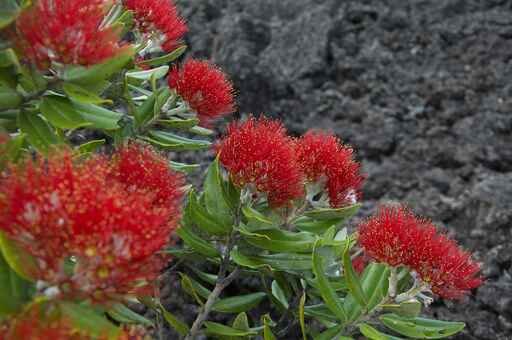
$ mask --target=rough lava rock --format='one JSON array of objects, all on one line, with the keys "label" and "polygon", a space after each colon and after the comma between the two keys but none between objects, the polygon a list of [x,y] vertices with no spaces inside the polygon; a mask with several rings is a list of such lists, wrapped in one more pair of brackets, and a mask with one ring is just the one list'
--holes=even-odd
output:
[{"label": "rough lava rock", "polygon": [[371,213],[379,203],[390,201],[406,201],[416,212],[430,217],[482,261],[487,282],[471,296],[458,303],[437,301],[430,313],[450,319],[466,321],[468,328],[456,339],[512,339],[512,2],[504,0],[345,0],[192,0],[181,3],[182,13],[189,20],[190,32],[187,37],[192,56],[210,59],[222,66],[232,77],[239,92],[240,114],[262,113],[281,118],[292,133],[299,134],[310,128],[319,128],[332,130],[355,147],[369,177],[366,185],[364,214]]}]

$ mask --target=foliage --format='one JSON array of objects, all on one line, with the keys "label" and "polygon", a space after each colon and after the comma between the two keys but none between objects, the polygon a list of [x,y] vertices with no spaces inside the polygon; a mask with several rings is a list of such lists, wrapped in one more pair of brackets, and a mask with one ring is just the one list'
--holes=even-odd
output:
[{"label": "foliage", "polygon": [[[462,330],[465,324],[422,318],[420,313],[436,296],[459,299],[481,284],[478,264],[430,222],[417,217],[405,207],[382,207],[379,213],[351,229],[348,223],[361,206],[361,189],[365,178],[351,148],[326,131],[311,131],[299,138],[290,137],[281,123],[261,117],[230,124],[225,135],[214,145],[209,138],[213,121],[235,111],[234,90],[226,75],[211,62],[188,59],[177,65],[186,48],[180,40],[188,29],[171,0],[0,0],[0,14],[0,182],[0,339],[143,339],[159,324],[127,308],[129,303],[144,304],[186,340],[202,334],[218,339],[286,339],[294,329],[305,339],[353,339],[361,335],[373,340],[411,338],[434,339],[452,336]],[[159,277],[172,259],[170,271],[180,277],[181,290],[201,307],[192,325],[185,323],[175,311],[164,309],[159,296]],[[200,166],[169,161],[162,152],[196,151],[213,149],[217,156],[208,167],[201,189],[184,184],[184,176]],[[261,282],[259,289],[231,297],[224,289],[241,278],[254,278]],[[77,146],[72,142],[79,131],[93,131],[101,137]],[[224,324],[209,321],[212,313],[232,314],[232,322]]]}]

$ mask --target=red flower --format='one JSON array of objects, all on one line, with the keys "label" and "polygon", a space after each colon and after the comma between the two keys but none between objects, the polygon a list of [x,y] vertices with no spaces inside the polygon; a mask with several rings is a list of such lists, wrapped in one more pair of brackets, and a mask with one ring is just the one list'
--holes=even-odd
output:
[{"label": "red flower", "polygon": [[292,140],[287,135],[282,123],[262,118],[256,119],[252,117],[244,123],[236,122],[228,126],[226,136],[220,141],[217,150],[220,155],[220,161],[230,174],[235,184],[242,187],[252,184],[257,191],[267,194],[269,203],[275,207],[286,205],[289,201],[303,196],[303,178],[296,161]]},{"label": "red flower", "polygon": [[178,93],[198,115],[201,121],[207,123],[211,120],[222,115],[231,113],[235,111],[234,98],[234,91],[232,85],[223,72],[209,62],[190,59],[179,69],[175,67],[170,71],[169,78],[169,86],[175,89]]},{"label": "red flower", "polygon": [[430,285],[431,290],[438,295],[445,298],[459,298],[472,289],[477,287],[482,283],[482,279],[477,275],[480,269],[479,265],[472,260],[470,254],[460,249],[454,241],[438,233],[437,229],[430,221],[416,217],[413,213],[403,207],[398,208],[382,207],[378,214],[359,225],[359,243],[364,249],[367,255],[376,260],[394,266],[406,266],[415,271],[424,282]]},{"label": "red flower", "polygon": [[[51,155],[47,162],[41,159],[13,169],[1,180],[0,209],[0,228],[36,258],[41,271],[35,274],[36,278],[58,287],[62,295],[84,296],[99,300],[114,299],[120,295],[135,293],[148,287],[143,284],[156,278],[164,264],[162,257],[154,254],[167,243],[171,232],[176,228],[179,215],[178,205],[181,194],[181,179],[162,167],[162,160],[145,148],[132,147],[122,150],[117,162],[111,163],[107,158],[98,156],[76,163],[69,152]],[[140,161],[145,155],[151,159],[142,163],[140,167],[146,167],[147,172],[139,171],[140,185],[129,182],[133,179],[122,175],[126,168],[123,161],[127,153]],[[73,274],[69,276],[64,269],[64,260],[72,256],[76,261]],[[161,183],[151,178],[153,170],[167,179],[168,183]],[[134,165],[132,171],[138,171]]]},{"label": "red flower", "polygon": [[105,12],[107,0],[39,0],[28,10],[21,15],[16,24],[20,38],[17,42],[24,55],[30,59],[41,68],[48,68],[53,61],[65,64],[90,65],[97,64],[117,55],[124,50],[119,41],[120,37],[117,31],[110,27],[101,27]]},{"label": "red flower", "polygon": [[175,4],[170,0],[124,0],[125,7],[133,11],[139,28],[145,33],[161,35],[163,51],[171,52],[177,45],[177,41],[181,39],[188,30],[184,19],[179,16]]},{"label": "red flower", "polygon": [[344,146],[336,136],[327,134],[323,132],[314,132],[310,131],[298,140],[296,144],[296,150],[299,163],[309,182],[314,182],[325,179],[331,207],[338,207],[352,204],[362,197],[360,190],[364,179],[360,172],[360,163],[353,161],[353,151],[350,147]]}]

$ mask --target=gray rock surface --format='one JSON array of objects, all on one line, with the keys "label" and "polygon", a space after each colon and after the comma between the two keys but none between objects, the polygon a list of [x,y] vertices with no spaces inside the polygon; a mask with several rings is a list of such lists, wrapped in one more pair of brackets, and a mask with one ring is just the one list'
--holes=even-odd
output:
[{"label": "gray rock surface", "polygon": [[512,22],[512,2],[505,0],[258,0],[189,0],[181,2],[182,12],[189,22],[188,42],[195,57],[209,58],[223,67],[232,77],[239,92],[240,114],[261,113],[281,118],[292,133],[299,134],[310,128],[319,128],[332,130],[355,147],[368,175],[365,191],[365,213],[371,213],[378,203],[393,200],[407,202],[416,212],[430,217],[467,248],[482,262],[487,282],[471,296],[458,303],[437,301],[430,313],[450,319],[466,321],[467,329],[456,339],[512,339]]}]

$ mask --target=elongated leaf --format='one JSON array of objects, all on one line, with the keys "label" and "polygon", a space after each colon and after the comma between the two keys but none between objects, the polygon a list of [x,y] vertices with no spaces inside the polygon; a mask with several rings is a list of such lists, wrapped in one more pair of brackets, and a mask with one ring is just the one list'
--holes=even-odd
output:
[{"label": "elongated leaf", "polygon": [[[387,295],[389,272],[389,268],[383,264],[371,263],[366,268],[361,278],[361,285],[368,302],[367,307],[368,311],[372,311],[383,299]],[[361,315],[362,309],[352,296],[348,296],[345,300],[344,306],[349,315],[349,321],[354,321]]]},{"label": "elongated leaf", "polygon": [[211,147],[211,142],[203,140],[198,140],[187,138],[168,132],[161,131],[157,130],[150,130],[149,133],[151,137],[150,138],[146,137],[144,139],[151,143],[166,149],[171,150],[177,151],[192,150],[199,150],[206,149]]},{"label": "elongated leaf", "polygon": [[60,306],[63,313],[70,322],[76,327],[92,337],[99,337],[101,336],[116,339],[120,332],[120,329],[107,320],[104,316],[92,308],[83,304],[61,301]]},{"label": "elongated leaf", "polygon": [[33,286],[30,282],[25,280],[13,271],[4,259],[0,252],[0,319],[6,316],[14,314],[21,310],[25,303],[29,302],[32,294],[35,290]]},{"label": "elongated leaf", "polygon": [[153,66],[158,66],[169,63],[177,59],[178,58],[186,51],[187,47],[186,45],[182,45],[170,53],[166,55],[159,57],[138,62],[140,63],[138,64]]},{"label": "elongated leaf", "polygon": [[258,211],[252,208],[244,206],[243,208],[242,206],[242,212],[244,216],[248,219],[248,224],[252,226],[256,226],[260,227],[263,226],[267,226],[269,227],[274,225],[274,222]]},{"label": "elongated leaf", "polygon": [[85,126],[91,125],[91,123],[86,121],[67,98],[58,96],[44,96],[39,107],[43,116],[53,125],[62,129],[74,129]]},{"label": "elongated leaf", "polygon": [[106,140],[105,139],[102,139],[98,140],[93,140],[80,145],[78,148],[79,153],[83,154],[86,153],[91,153],[96,151],[99,147],[103,146],[106,142]]},{"label": "elongated leaf", "polygon": [[91,127],[99,129],[110,130],[115,130],[119,128],[118,122],[122,118],[122,114],[114,111],[109,110],[97,105],[92,104],[88,104],[73,102],[74,107],[87,122],[91,123]]},{"label": "elongated leaf", "polygon": [[286,295],[283,290],[280,286],[277,281],[274,280],[271,285],[271,290],[272,294],[275,298],[282,306],[285,310],[289,308],[289,304]]},{"label": "elongated leaf", "polygon": [[39,115],[22,111],[18,116],[18,125],[21,131],[25,134],[28,141],[35,149],[44,154],[47,153],[50,146],[59,142],[58,138],[55,134],[53,130],[46,121],[42,119]]},{"label": "elongated leaf", "polygon": [[338,339],[338,337],[339,333],[344,329],[343,325],[338,325],[334,327],[332,327],[330,328],[325,331],[315,338],[315,340],[329,340]]},{"label": "elongated leaf", "polygon": [[[248,318],[246,313],[242,312],[237,315],[232,324],[232,328],[233,328],[244,331],[249,331],[249,327],[250,327]],[[249,337],[227,337],[226,339],[228,340],[245,339],[249,339]]]},{"label": "elongated leaf", "polygon": [[0,83],[0,110],[12,109],[17,108],[21,105],[23,97],[14,89],[5,85]]},{"label": "elongated leaf", "polygon": [[[199,294],[192,283],[190,278],[186,275],[182,273],[180,273],[181,279],[181,286],[183,290],[193,297],[198,305],[204,305],[204,303],[200,296],[200,292]],[[206,298],[208,297],[209,293],[206,293]],[[201,287],[205,289],[207,288]]]},{"label": "elongated leaf", "polygon": [[162,119],[157,121],[159,124],[169,128],[187,130],[193,127],[199,123],[199,120],[195,118],[185,119],[178,118],[175,118],[171,119]]},{"label": "elongated leaf", "polygon": [[244,255],[236,248],[231,252],[231,256],[234,262],[242,266],[254,269],[264,268],[268,268],[280,271],[285,271],[294,273],[297,272],[310,270],[312,268],[311,257],[310,255],[298,254],[280,254],[268,255],[252,256]]},{"label": "elongated leaf", "polygon": [[148,327],[153,327],[154,323],[150,320],[126,307],[124,304],[118,303],[112,306],[108,313],[113,319],[119,322],[127,324],[140,324],[144,325]]},{"label": "elongated leaf", "polygon": [[13,22],[17,17],[21,11],[21,8],[20,8],[15,0],[2,0],[0,3],[0,29],[1,29],[7,26]]},{"label": "elongated leaf", "polygon": [[350,256],[350,245],[347,241],[343,255],[343,263],[344,275],[346,280],[347,286],[349,289],[350,293],[359,304],[361,307],[366,308],[368,303],[360,282],[359,278],[354,269],[352,263]]},{"label": "elongated leaf", "polygon": [[255,293],[226,298],[219,300],[215,302],[212,308],[214,311],[226,313],[237,313],[249,311],[258,305],[267,294],[260,292]]},{"label": "elongated leaf", "polygon": [[331,322],[335,322],[337,319],[336,317],[324,303],[320,304],[319,304],[307,306],[304,307],[304,312],[306,316],[313,317],[322,320],[326,320]]},{"label": "elongated leaf", "polygon": [[299,307],[299,321],[301,329],[301,331],[303,336],[303,340],[307,340],[307,334],[305,322],[305,307],[306,297],[306,293],[304,292],[300,300]]},{"label": "elongated leaf", "polygon": [[97,104],[108,103],[112,103],[112,101],[108,99],[104,99],[99,96],[95,93],[90,91],[82,86],[72,83],[64,83],[63,88],[64,92],[71,98],[78,102],[84,103]]},{"label": "elongated leaf", "polygon": [[262,316],[264,327],[263,333],[264,337],[264,340],[276,340],[276,338],[272,332],[270,325],[270,317],[267,315]]},{"label": "elongated leaf", "polygon": [[381,305],[384,311],[390,312],[400,316],[409,318],[413,317],[417,317],[421,313],[422,305],[419,301],[415,299],[410,300],[401,302],[400,304],[387,304]]},{"label": "elongated leaf", "polygon": [[197,170],[200,166],[200,164],[188,164],[171,161],[170,160],[170,165],[172,169],[176,171],[186,173],[184,174],[189,174]]},{"label": "elongated leaf", "polygon": [[353,216],[358,211],[362,204],[354,204],[354,205],[347,207],[331,209],[326,208],[324,209],[318,209],[305,212],[304,215],[318,220],[324,220],[341,219],[345,220]]},{"label": "elongated leaf", "polygon": [[463,330],[465,326],[464,322],[452,322],[435,320],[417,317],[415,318],[406,318],[393,314],[384,314],[379,317],[379,320],[388,328],[400,334],[411,338],[426,339],[439,339],[451,336]]},{"label": "elongated leaf", "polygon": [[188,204],[186,208],[186,212],[197,227],[206,232],[210,234],[217,235],[226,235],[231,231],[232,225],[227,225],[225,226],[220,222],[213,216],[203,207],[199,203],[196,196],[194,191],[191,190],[188,197]]},{"label": "elongated leaf", "polygon": [[154,117],[154,108],[156,101],[157,97],[157,93],[153,93],[135,110],[135,122],[138,127],[147,125]]},{"label": "elongated leaf", "polygon": [[206,328],[205,332],[207,335],[211,335],[216,336],[214,335],[229,336],[253,336],[259,334],[255,331],[251,330],[242,330],[231,327],[218,323],[206,321],[204,324]]},{"label": "elongated leaf", "polygon": [[126,48],[123,52],[108,60],[100,64],[88,67],[78,66],[68,66],[62,75],[63,80],[80,84],[96,83],[102,80],[110,78],[114,74],[121,70],[132,58],[135,52],[134,48]]},{"label": "elongated leaf", "polygon": [[240,231],[246,241],[256,247],[272,251],[281,252],[310,253],[314,247],[315,239],[313,234],[302,232],[291,232],[275,228],[264,229],[251,232],[245,229],[241,228]]},{"label": "elongated leaf", "polygon": [[10,268],[14,270],[18,275],[28,281],[34,281],[34,279],[37,275],[39,271],[35,258],[28,253],[20,247],[13,241],[7,237],[4,233],[0,231],[0,254],[2,254],[5,261],[9,264]]},{"label": "elongated leaf", "polygon": [[379,331],[371,326],[367,324],[361,323],[363,324],[359,324],[359,328],[360,332],[370,340],[402,340],[402,338],[399,338],[394,336],[388,335]]},{"label": "elongated leaf", "polygon": [[341,221],[338,219],[316,220],[312,218],[304,216],[299,217],[301,218],[296,219],[292,224],[299,230],[313,233],[317,235],[322,235],[330,228],[334,225],[336,225]]},{"label": "elongated leaf", "polygon": [[188,334],[189,330],[189,328],[187,324],[177,318],[171,313],[165,309],[163,305],[159,304],[159,308],[168,324],[181,335],[184,336]]},{"label": "elongated leaf", "polygon": [[159,67],[147,70],[139,71],[132,71],[126,72],[125,76],[128,78],[136,79],[141,80],[150,80],[153,76],[155,79],[159,79],[165,77],[169,69],[169,66],[165,65]]},{"label": "elongated leaf", "polygon": [[188,228],[182,225],[176,232],[185,243],[187,245],[191,248],[199,253],[209,257],[220,257],[220,253],[216,248],[206,241],[201,238]]},{"label": "elongated leaf", "polygon": [[223,180],[220,171],[218,157],[210,165],[203,185],[204,189],[204,195],[206,210],[220,222],[231,230],[233,223],[233,217],[231,214],[230,206],[226,197],[223,186]]},{"label": "elongated leaf", "polygon": [[216,283],[218,276],[213,274],[207,273],[199,270],[193,266],[190,266],[190,267],[197,276],[203,281],[212,285],[216,284]]},{"label": "elongated leaf", "polygon": [[313,271],[318,281],[318,284],[321,296],[328,307],[338,318],[341,322],[347,320],[347,316],[342,303],[340,299],[336,294],[336,292],[329,282],[325,274],[325,270],[319,250],[321,240],[317,240],[314,247],[313,256]]}]

